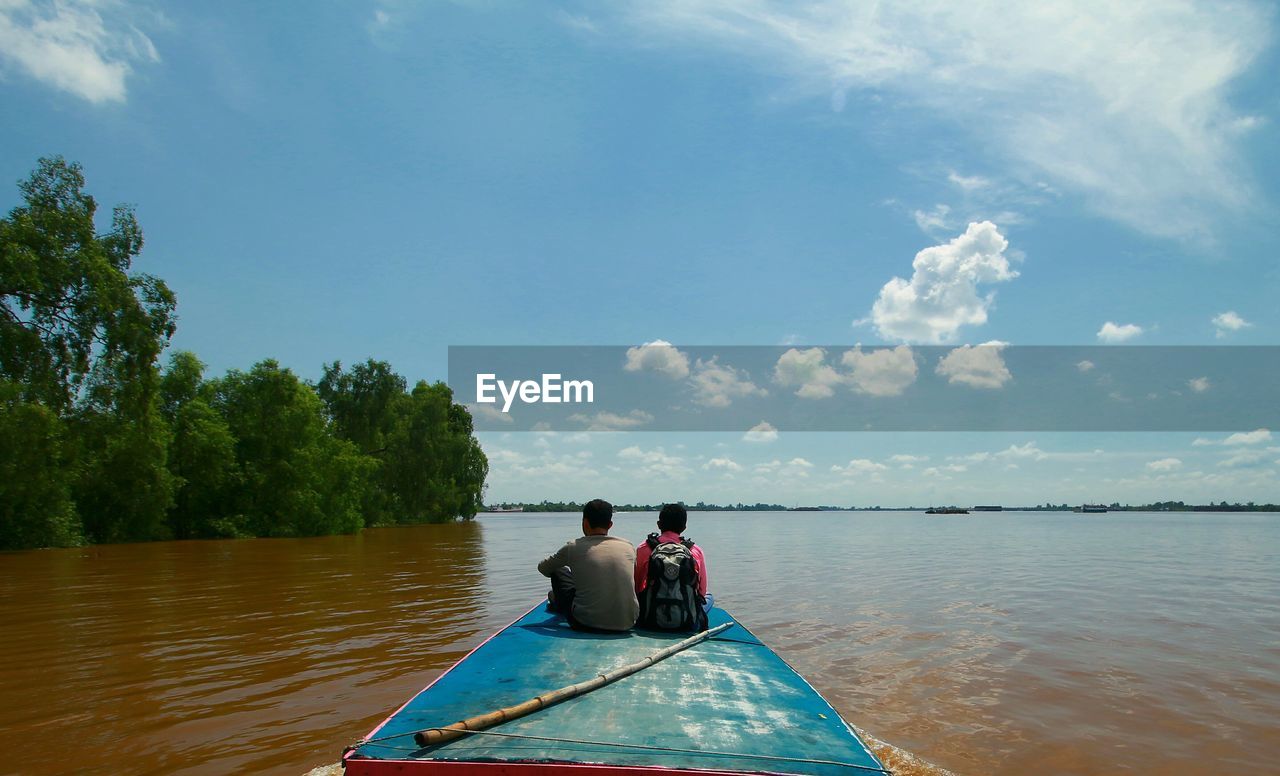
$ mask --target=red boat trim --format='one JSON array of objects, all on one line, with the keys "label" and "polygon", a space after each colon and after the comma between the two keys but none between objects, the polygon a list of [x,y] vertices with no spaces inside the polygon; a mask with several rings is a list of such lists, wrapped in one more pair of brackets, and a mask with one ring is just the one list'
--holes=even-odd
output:
[{"label": "red boat trim", "polygon": [[736,771],[668,768],[658,767],[565,763],[519,762],[465,762],[453,761],[352,759],[345,763],[347,776],[401,776],[418,773],[445,776],[654,776],[658,774],[697,776],[742,776],[746,773],[757,774],[776,774],[776,771]]},{"label": "red boat trim", "polygon": [[[421,695],[432,687],[451,671],[467,659],[478,650],[538,607],[543,606],[545,602],[540,601],[532,606],[501,629],[491,634],[442,672],[423,688],[389,715],[365,736],[361,741],[366,741],[375,737],[378,732],[394,717]],[[344,766],[348,773],[351,761],[365,763],[378,761],[361,759],[355,760],[349,760],[357,745],[348,748],[343,754],[342,759]],[[402,766],[406,761],[382,761],[394,764],[399,762]],[[404,772],[398,769],[385,772],[388,773],[399,773]]]}]

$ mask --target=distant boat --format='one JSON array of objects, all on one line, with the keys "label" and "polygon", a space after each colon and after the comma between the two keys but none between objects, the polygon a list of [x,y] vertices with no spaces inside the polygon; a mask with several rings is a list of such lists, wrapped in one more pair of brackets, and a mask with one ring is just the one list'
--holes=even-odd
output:
[{"label": "distant boat", "polygon": [[496,507],[489,507],[484,509],[483,512],[488,513],[520,513],[524,511],[523,506],[507,507],[494,506]]},{"label": "distant boat", "polygon": [[979,505],[973,507],[971,511],[986,512],[999,512],[1003,510],[1003,507],[999,505]]},{"label": "distant boat", "polygon": [[476,648],[343,754],[345,776],[433,775],[460,776],[588,776],[784,774],[807,776],[853,776],[890,773],[828,702],[777,654],[720,607],[709,611],[710,630],[694,636],[639,630],[615,634],[571,630],[562,616],[549,612],[544,601]]},{"label": "distant boat", "polygon": [[945,515],[958,514],[969,514],[969,510],[963,508],[953,507],[931,507],[925,511],[925,514],[941,514]]},{"label": "distant boat", "polygon": [[1107,513],[1109,508],[1105,505],[1099,504],[1085,504],[1075,508],[1072,510],[1078,513]]}]

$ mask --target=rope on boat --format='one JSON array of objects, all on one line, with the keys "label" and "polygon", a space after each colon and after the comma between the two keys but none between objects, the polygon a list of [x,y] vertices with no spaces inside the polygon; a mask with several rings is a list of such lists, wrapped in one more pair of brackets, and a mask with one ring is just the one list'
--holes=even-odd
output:
[{"label": "rope on boat", "polygon": [[515,705],[465,719],[442,728],[428,728],[414,733],[414,740],[420,746],[424,747],[455,740],[470,731],[484,730],[501,723],[520,718],[568,699],[582,695],[649,667],[666,658],[695,645],[733,626],[734,622],[728,622],[697,634],[654,653],[637,662],[597,675],[591,679],[560,688]]},{"label": "rope on boat", "polygon": [[[810,764],[839,766],[858,770],[892,775],[892,770],[838,761],[752,753],[742,753],[700,749],[689,749],[651,745],[600,741],[500,732],[488,730],[462,730],[462,735],[483,735],[499,737],[594,746],[615,747],[673,754],[693,754],[731,758],[754,759]],[[372,739],[365,743],[402,737],[402,735],[390,736],[385,739]],[[408,750],[408,747],[387,747],[387,748]],[[426,730],[445,730],[448,728],[430,728]]]}]

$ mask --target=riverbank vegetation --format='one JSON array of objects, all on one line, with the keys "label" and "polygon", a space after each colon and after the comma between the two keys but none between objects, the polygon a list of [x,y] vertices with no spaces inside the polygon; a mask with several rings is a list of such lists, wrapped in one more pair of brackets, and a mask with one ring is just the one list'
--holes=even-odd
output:
[{"label": "riverbank vegetation", "polygon": [[412,387],[386,363],[370,360],[346,372],[338,362],[325,366],[322,379],[313,386],[271,359],[209,379],[195,353],[177,352],[160,361],[176,328],[176,297],[161,278],[130,271],[143,246],[143,233],[130,207],[115,207],[107,233],[96,231],[97,202],[85,192],[80,166],[56,158],[40,160],[30,178],[19,185],[23,201],[0,221],[0,549],[168,539],[349,533],[371,525],[443,521],[475,515],[489,466],[472,433],[471,417],[443,383],[419,382]]}]

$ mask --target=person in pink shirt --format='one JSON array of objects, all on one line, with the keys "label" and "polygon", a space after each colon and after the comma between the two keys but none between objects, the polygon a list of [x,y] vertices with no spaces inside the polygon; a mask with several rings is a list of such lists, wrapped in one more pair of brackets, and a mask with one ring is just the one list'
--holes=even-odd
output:
[{"label": "person in pink shirt", "polygon": [[657,523],[660,532],[652,534],[636,548],[635,581],[636,594],[641,606],[640,626],[671,630],[697,630],[706,627],[706,615],[715,600],[708,592],[709,580],[705,555],[702,548],[682,536],[687,526],[687,511],[682,504],[667,504],[662,508]]}]

